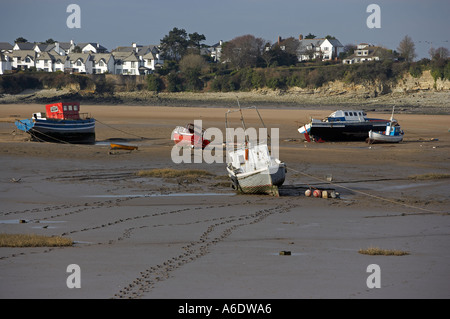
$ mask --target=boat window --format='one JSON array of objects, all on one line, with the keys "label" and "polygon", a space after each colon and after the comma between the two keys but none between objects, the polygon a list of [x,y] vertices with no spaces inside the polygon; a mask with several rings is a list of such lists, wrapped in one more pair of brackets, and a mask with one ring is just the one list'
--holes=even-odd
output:
[{"label": "boat window", "polygon": [[67,111],[67,105],[64,105],[63,108],[64,111]]},{"label": "boat window", "polygon": [[348,116],[348,112],[345,112],[345,116]]},{"label": "boat window", "polygon": [[71,111],[72,111],[72,105],[68,105],[68,110]]},{"label": "boat window", "polygon": [[78,111],[78,105],[74,105],[73,108],[74,111]]},{"label": "boat window", "polygon": [[349,115],[352,116],[353,116],[353,112],[349,112]]}]

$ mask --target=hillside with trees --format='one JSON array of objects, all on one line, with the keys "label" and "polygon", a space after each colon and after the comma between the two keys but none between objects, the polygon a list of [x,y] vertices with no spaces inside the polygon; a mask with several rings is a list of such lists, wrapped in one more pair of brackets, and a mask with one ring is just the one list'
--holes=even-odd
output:
[{"label": "hillside with trees", "polygon": [[[295,54],[295,38],[284,39],[282,47],[251,35],[239,36],[223,44],[222,49],[221,62],[214,62],[209,55],[203,54],[205,36],[196,32],[188,33],[183,29],[173,28],[161,41],[161,47],[165,55],[165,65],[152,74],[132,77],[108,74],[96,75],[67,74],[60,72],[40,72],[29,70],[0,76],[0,94],[16,94],[27,89],[64,89],[79,90],[93,94],[98,98],[110,97],[119,92],[145,91],[153,94],[187,92],[203,93],[214,92],[249,92],[259,90],[273,90],[284,91],[297,88],[302,89],[317,90],[330,83],[338,82],[348,86],[357,85],[369,88],[373,86],[381,87],[376,94],[386,94],[392,92],[397,84],[408,75],[418,79],[425,72],[429,72],[434,80],[433,88],[437,89],[437,81],[450,81],[449,51],[445,48],[430,49],[430,59],[415,60],[415,48],[411,38],[407,36],[400,42],[397,51],[384,49],[384,56],[382,60],[347,65],[338,60],[323,61],[319,59],[299,62]],[[340,58],[345,57],[354,48],[347,44]],[[313,34],[308,34],[305,38],[315,38]]]}]

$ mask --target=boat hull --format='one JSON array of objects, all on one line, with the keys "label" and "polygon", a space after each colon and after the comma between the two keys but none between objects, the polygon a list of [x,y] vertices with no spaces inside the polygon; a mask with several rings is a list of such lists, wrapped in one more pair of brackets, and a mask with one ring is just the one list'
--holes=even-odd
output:
[{"label": "boat hull", "polygon": [[328,141],[364,141],[367,137],[370,130],[376,131],[385,129],[386,125],[389,121],[376,121],[378,122],[356,123],[313,123],[310,128],[308,133],[311,137],[317,141],[319,140]]},{"label": "boat hull", "polygon": [[232,182],[232,187],[239,192],[245,194],[267,194],[275,196],[279,196],[278,187],[284,183],[285,180],[286,168],[282,162],[278,167],[266,168],[246,173],[237,173],[229,167],[227,167],[228,174]]},{"label": "boat hull", "polygon": [[182,147],[193,147],[191,148],[197,147],[195,148],[201,147],[203,150],[210,142],[211,141],[201,138],[203,137],[193,133],[187,132],[186,128],[182,127],[176,127],[178,128],[174,129],[171,135],[171,139],[174,141],[177,146]]},{"label": "boat hull", "polygon": [[403,134],[399,135],[386,135],[382,132],[379,132],[369,131],[369,135],[368,140],[369,143],[398,143],[402,141],[403,139]]},{"label": "boat hull", "polygon": [[95,143],[95,119],[74,120],[44,120],[42,119],[24,120],[16,122],[16,126],[20,129],[25,131],[31,135],[34,140],[61,143],[66,142],[66,143],[89,144]]}]

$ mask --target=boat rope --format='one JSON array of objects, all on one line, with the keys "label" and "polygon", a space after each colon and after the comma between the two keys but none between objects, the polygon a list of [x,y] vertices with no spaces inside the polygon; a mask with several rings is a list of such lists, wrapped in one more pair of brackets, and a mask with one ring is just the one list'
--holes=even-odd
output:
[{"label": "boat rope", "polygon": [[110,128],[121,132],[128,135],[138,137],[141,139],[150,139],[147,137],[145,137],[138,135],[127,132],[112,126],[100,121],[101,120],[96,119],[96,123],[97,122],[106,126]]},{"label": "boat rope", "polygon": [[290,170],[306,176],[320,181],[326,183],[333,185],[337,187],[343,188],[353,192],[357,193],[374,198],[384,201],[403,206],[424,211],[428,213],[437,214],[446,214],[449,212],[437,211],[428,209],[403,203],[387,198],[376,195],[371,194],[366,192],[353,189],[349,187],[344,186],[340,184],[331,182],[315,176],[290,168],[288,169]]}]

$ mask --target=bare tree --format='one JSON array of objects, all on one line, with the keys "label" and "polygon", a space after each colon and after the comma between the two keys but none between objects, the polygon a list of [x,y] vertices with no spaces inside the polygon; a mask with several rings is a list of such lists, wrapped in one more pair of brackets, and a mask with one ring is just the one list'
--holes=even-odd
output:
[{"label": "bare tree", "polygon": [[446,59],[449,55],[449,51],[447,48],[443,47],[440,47],[436,49],[432,48],[429,51],[430,57],[433,59],[440,59],[438,58]]},{"label": "bare tree", "polygon": [[409,62],[413,61],[416,56],[417,56],[415,52],[415,45],[411,38],[407,34],[401,41],[397,49],[401,57],[402,57],[406,60],[405,61]]},{"label": "bare tree", "polygon": [[222,60],[231,62],[237,69],[242,68],[248,67],[252,67],[256,66],[258,60],[261,56],[264,48],[265,41],[261,38],[257,38],[252,35],[246,35],[237,37],[230,41],[225,44],[222,51]]}]

